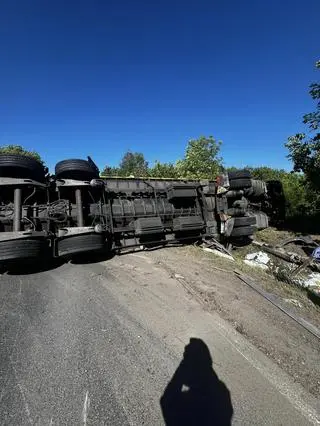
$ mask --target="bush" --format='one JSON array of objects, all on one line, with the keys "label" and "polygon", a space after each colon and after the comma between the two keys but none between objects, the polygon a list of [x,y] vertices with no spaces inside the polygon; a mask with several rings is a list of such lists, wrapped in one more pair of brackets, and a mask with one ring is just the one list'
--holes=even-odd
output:
[{"label": "bush", "polygon": [[35,151],[29,151],[23,148],[22,146],[18,145],[8,145],[0,147],[0,154],[13,154],[22,155],[34,158],[39,161],[43,166],[45,162],[41,159],[40,154]]}]

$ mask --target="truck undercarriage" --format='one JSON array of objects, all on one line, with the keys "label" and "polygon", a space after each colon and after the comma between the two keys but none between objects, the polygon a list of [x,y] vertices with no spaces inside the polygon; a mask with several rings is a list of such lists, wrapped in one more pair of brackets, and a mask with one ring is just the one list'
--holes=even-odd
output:
[{"label": "truck undercarriage", "polygon": [[283,219],[285,202],[280,182],[265,182],[252,179],[249,171],[240,170],[223,174],[214,181],[179,180],[146,178],[102,178],[92,160],[63,160],[56,165],[55,175],[48,175],[42,165],[34,159],[18,155],[0,155],[0,262],[4,264],[26,260],[58,257],[69,258],[82,253],[110,251],[119,251],[138,246],[151,246],[213,238],[224,244],[250,239],[256,230],[268,227],[269,219],[276,221]]}]

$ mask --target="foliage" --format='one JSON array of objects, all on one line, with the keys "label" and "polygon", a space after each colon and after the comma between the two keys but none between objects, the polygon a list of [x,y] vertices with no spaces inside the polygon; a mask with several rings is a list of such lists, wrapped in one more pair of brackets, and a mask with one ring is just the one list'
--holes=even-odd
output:
[{"label": "foliage", "polygon": [[105,166],[105,167],[101,173],[101,175],[106,177],[119,176],[119,168],[117,167]]},{"label": "foliage", "polygon": [[44,163],[39,154],[35,151],[29,151],[23,148],[22,146],[18,145],[6,145],[0,147],[0,154],[14,154],[28,156],[34,158],[40,162],[40,163],[44,164]]},{"label": "foliage", "polygon": [[182,178],[197,179],[205,178],[214,179],[218,175],[222,168],[222,160],[218,155],[220,151],[221,142],[216,140],[211,136],[208,137],[202,136],[197,139],[190,140],[187,146],[184,158],[177,161],[176,166],[178,176]]},{"label": "foliage", "polygon": [[[320,83],[316,82],[311,84],[309,93],[316,102],[316,111],[304,115],[302,122],[308,126],[309,134],[299,133],[288,138],[286,145],[289,151],[288,157],[293,161],[294,171],[299,172],[301,171],[305,174],[307,182],[314,188],[320,190],[320,135],[319,131],[320,123]],[[320,61],[317,60],[316,66],[320,71]]]},{"label": "foliage", "polygon": [[124,154],[124,155],[118,167],[114,167],[106,166],[102,173],[103,176],[118,176],[127,177],[131,176],[138,177],[143,177],[148,175],[148,163],[145,159],[143,154],[137,152],[133,153],[129,151]]},{"label": "foliage", "polygon": [[[201,136],[201,138],[190,140],[187,145],[184,157],[175,163],[162,163],[157,160],[152,167],[148,167],[148,163],[142,153],[136,153],[129,152],[125,153],[119,165],[115,167],[106,166],[102,174],[105,176],[122,176],[127,177],[131,175],[138,177],[170,178],[205,179],[215,179],[218,174],[223,170],[221,158],[219,156],[221,142],[216,141],[212,136],[207,137]],[[290,220],[295,228],[302,231],[303,218],[309,217],[307,221],[314,230],[313,218],[317,217],[320,206],[320,193],[316,191],[310,182],[308,175],[300,172],[289,172],[285,170],[262,166],[260,167],[245,167],[251,171],[253,178],[264,180],[279,180],[282,182],[286,199],[286,212],[289,224]],[[234,166],[226,171],[237,170]]]},{"label": "foliage", "polygon": [[[162,163],[157,160],[153,166],[149,167],[143,153],[127,151],[118,166],[106,166],[102,173],[103,176],[112,176],[127,177],[132,176],[139,177],[205,179],[214,179],[223,170],[222,161],[219,155],[221,143],[217,141],[211,136],[207,137],[203,136],[197,139],[190,140],[187,145],[184,157],[175,163]],[[280,180],[283,185],[286,201],[287,226],[299,232],[313,232],[320,227],[320,191],[315,188],[314,180],[310,179],[310,173],[289,172],[285,170],[262,166],[260,167],[245,167],[251,171],[253,178],[266,181],[271,180]],[[6,153],[26,155],[35,158],[43,163],[38,152],[29,151],[18,145],[0,146],[0,153]],[[234,166],[225,171],[238,170]],[[316,90],[315,85],[312,90]],[[315,122],[313,118],[313,127]]]},{"label": "foliage", "polygon": [[247,166],[245,169],[250,170],[251,174],[254,179],[258,179],[266,181],[269,180],[281,180],[285,175],[290,174],[290,173],[282,169],[274,169],[266,166],[254,167]]},{"label": "foliage", "polygon": [[300,213],[304,206],[308,205],[305,177],[301,174],[297,173],[288,172],[282,169],[275,169],[268,167],[255,167],[257,168],[245,167],[250,170],[252,175],[256,179],[260,179],[265,181],[272,180],[278,180],[282,182],[283,187],[287,205],[286,206],[286,212],[287,216],[294,216]]},{"label": "foliage", "polygon": [[178,172],[176,166],[172,163],[162,163],[158,161],[156,161],[153,167],[149,168],[149,172],[148,173],[150,177],[167,178],[177,178],[179,177]]},{"label": "foliage", "polygon": [[146,176],[148,172],[148,163],[145,159],[143,153],[133,153],[129,151],[124,154],[124,155],[120,163],[119,170],[121,176],[128,176],[132,175],[137,177],[142,176]]},{"label": "foliage", "polygon": [[148,167],[148,163],[145,159],[143,153],[133,153],[129,151],[125,153],[118,167],[106,166],[101,174],[104,176],[122,176],[126,177],[130,176],[141,177],[145,176],[163,178],[189,178],[193,179],[206,178],[215,179],[221,169],[221,160],[218,156],[220,150],[221,142],[216,141],[212,136],[206,137],[202,136],[198,139],[190,140],[187,146],[184,158],[176,162],[176,164],[170,163],[163,163],[156,161],[153,167]]}]

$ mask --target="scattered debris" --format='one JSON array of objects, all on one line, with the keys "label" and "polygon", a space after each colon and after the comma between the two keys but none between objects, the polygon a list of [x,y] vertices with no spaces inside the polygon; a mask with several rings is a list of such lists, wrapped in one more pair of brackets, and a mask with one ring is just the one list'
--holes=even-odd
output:
[{"label": "scattered debris", "polygon": [[309,298],[312,302],[318,305],[320,305],[320,287],[309,287],[307,290]]},{"label": "scattered debris", "polygon": [[226,258],[233,261],[235,260],[234,257],[226,253],[220,251],[216,249],[212,249],[207,247],[203,247],[203,251],[209,252],[219,256],[222,257]]},{"label": "scattered debris", "polygon": [[261,269],[267,270],[269,269],[268,264],[270,260],[269,256],[265,253],[261,251],[254,253],[250,253],[246,255],[244,262],[245,263],[250,266],[262,268]]},{"label": "scattered debris", "polygon": [[[272,245],[261,241],[253,240],[251,245],[259,247],[259,251],[251,253],[247,253],[242,261],[247,265],[255,268],[259,268],[273,275],[277,280],[293,286],[298,286],[307,290],[309,298],[316,304],[320,304],[320,249],[319,242],[317,242],[309,235],[287,238],[276,245]],[[201,246],[203,250],[224,258],[235,261],[235,259],[228,248],[222,246],[219,242],[212,238],[203,240]],[[291,243],[295,243],[301,247],[296,252],[291,248],[292,251],[285,250],[284,246]],[[286,299],[286,301],[300,308],[302,304],[294,299]],[[313,254],[307,255],[303,255],[304,252]],[[303,245],[303,250],[300,249]]]},{"label": "scattered debris", "polygon": [[316,247],[318,248],[315,248],[311,256],[314,259],[318,261],[320,261],[320,247]]},{"label": "scattered debris", "polygon": [[298,275],[302,272],[308,267],[310,267],[310,264],[312,260],[311,258],[307,258],[302,264],[297,267],[293,269],[292,270],[290,275],[293,277]]},{"label": "scattered debris", "polygon": [[275,256],[288,262],[296,264],[301,265],[305,263],[313,270],[320,272],[320,266],[319,262],[313,259],[312,258],[310,262],[310,257],[305,256],[301,256],[296,253],[291,252],[287,251],[282,248],[276,248],[268,244],[264,243],[254,240],[252,244],[259,247],[263,250]]},{"label": "scattered debris", "polygon": [[276,248],[268,244],[259,242],[254,240],[253,242],[252,240],[252,244],[262,248],[265,251],[286,261],[298,264],[300,265],[302,262],[301,256],[295,253],[287,252],[284,249],[280,248]]},{"label": "scattered debris", "polygon": [[277,245],[276,247],[283,247],[288,244],[293,243],[301,243],[306,246],[313,246],[313,247],[317,246],[316,242],[313,240],[311,236],[307,235],[306,236],[290,237],[292,238],[285,239],[282,243]]},{"label": "scattered debris", "polygon": [[202,243],[201,245],[204,251],[210,252],[225,258],[227,258],[230,260],[235,260],[230,251],[216,240],[215,239],[211,237],[210,239],[203,239]]},{"label": "scattered debris", "polygon": [[174,274],[174,277],[177,279],[185,279],[185,277],[179,274]]},{"label": "scattered debris", "polygon": [[285,302],[292,304],[297,307],[302,308],[302,305],[298,300],[294,299],[284,299]]},{"label": "scattered debris", "polygon": [[307,278],[303,280],[298,280],[300,281],[302,286],[307,288],[312,287],[319,287],[320,290],[320,273],[314,273],[316,272],[309,274]]}]

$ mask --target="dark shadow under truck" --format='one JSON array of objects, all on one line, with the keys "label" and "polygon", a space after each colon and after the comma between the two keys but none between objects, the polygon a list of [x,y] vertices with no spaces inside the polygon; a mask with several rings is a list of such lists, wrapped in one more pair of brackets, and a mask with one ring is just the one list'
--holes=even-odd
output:
[{"label": "dark shadow under truck", "polygon": [[1,154],[0,159],[0,263],[4,265],[44,258],[71,258],[82,253],[109,251],[120,251],[141,246],[157,246],[213,238],[225,244],[249,239],[256,230],[268,227],[268,216],[278,220],[283,212],[274,206],[279,204],[279,197],[275,199],[275,192],[282,190],[280,182],[267,183],[252,179],[249,171],[241,170],[230,172],[220,176],[214,181],[179,180],[146,178],[103,178],[99,176],[99,170],[90,158],[86,160],[72,159],[57,163],[54,176],[47,175],[44,167],[36,159],[19,155]]}]

